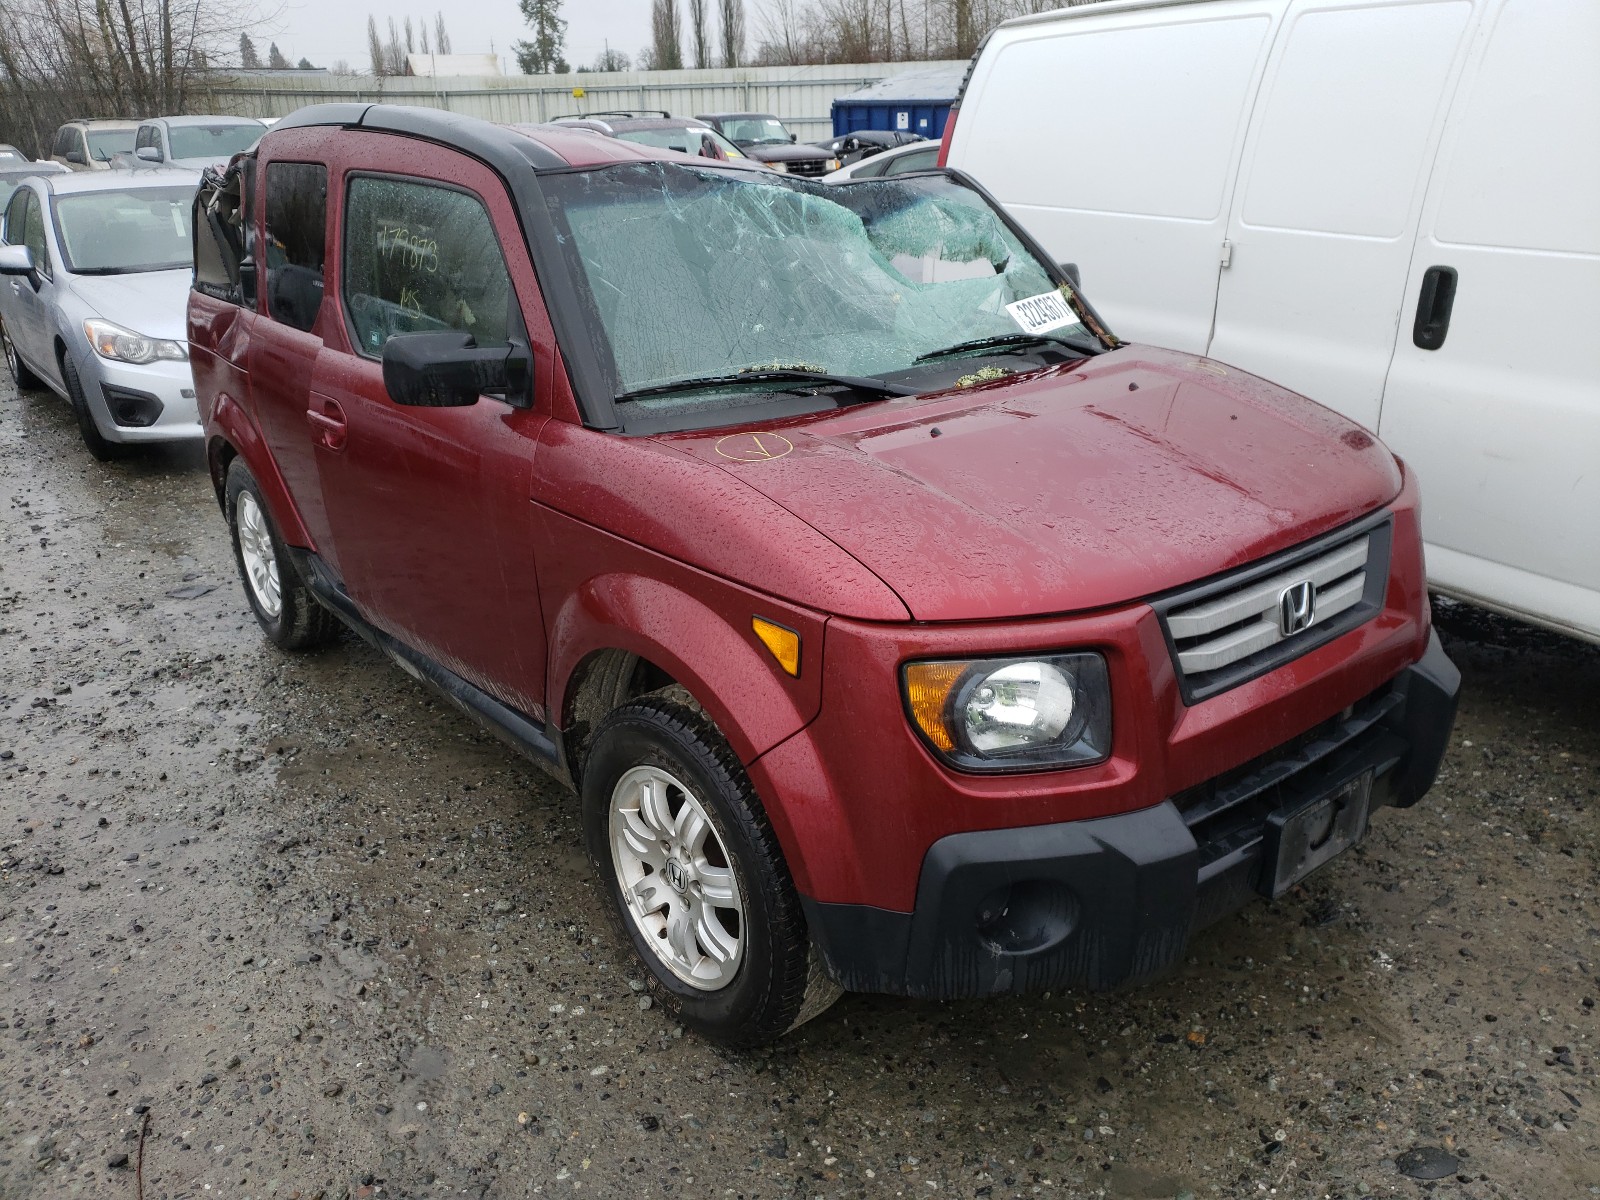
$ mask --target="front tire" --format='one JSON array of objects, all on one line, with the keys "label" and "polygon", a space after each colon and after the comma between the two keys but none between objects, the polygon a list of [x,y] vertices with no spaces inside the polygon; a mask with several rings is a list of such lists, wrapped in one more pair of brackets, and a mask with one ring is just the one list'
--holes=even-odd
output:
[{"label": "front tire", "polygon": [[339,620],[318,602],[297,571],[275,527],[256,480],[241,459],[235,457],[228,467],[226,486],[226,511],[237,565],[251,609],[268,639],[281,649],[290,651],[311,650],[327,645],[338,636]]},{"label": "front tire", "polygon": [[95,459],[102,462],[112,461],[122,456],[124,447],[105,438],[95,423],[89,408],[79,373],[69,355],[63,355],[61,364],[63,377],[68,393],[70,404],[84,444]]},{"label": "front tire", "polygon": [[583,822],[589,854],[609,893],[611,914],[641,963],[653,996],[689,1028],[732,1047],[767,1044],[827,1008],[841,992],[822,972],[810,942],[800,902],[773,831],[739,761],[708,717],[697,707],[657,693],[617,709],[600,722],[590,746],[582,777]]},{"label": "front tire", "polygon": [[15,385],[19,391],[37,390],[43,386],[41,379],[23,363],[4,325],[0,322],[0,343],[8,370]]}]

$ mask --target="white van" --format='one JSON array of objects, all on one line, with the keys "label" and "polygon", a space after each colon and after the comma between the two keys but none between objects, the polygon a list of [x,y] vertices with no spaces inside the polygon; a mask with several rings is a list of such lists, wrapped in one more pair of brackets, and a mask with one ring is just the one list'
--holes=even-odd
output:
[{"label": "white van", "polygon": [[[1289,386],[1366,425],[1409,462],[1422,484],[1430,584],[1440,591],[1589,639],[1600,640],[1600,3],[1590,0],[1121,0],[1015,20],[998,27],[977,55],[944,145],[945,160],[981,181],[1060,259],[1078,263],[1089,295],[1119,336],[1207,355]],[[1017,156],[1016,145],[1049,146],[1050,153]]]}]

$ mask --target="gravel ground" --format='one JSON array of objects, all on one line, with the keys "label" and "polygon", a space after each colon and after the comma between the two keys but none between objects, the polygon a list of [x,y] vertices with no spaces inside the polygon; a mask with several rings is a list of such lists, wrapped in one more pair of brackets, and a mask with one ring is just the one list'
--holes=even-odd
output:
[{"label": "gravel ground", "polygon": [[1280,903],[1259,905],[1199,936],[1179,973],[1135,992],[936,1005],[857,995],[764,1053],[728,1054],[686,1035],[650,1005],[598,908],[570,798],[352,637],[321,657],[284,657],[263,643],[248,612],[198,452],[167,450],[99,466],[84,453],[62,402],[0,388],[0,1198],[137,1196],[156,1197],[734,1196],[1573,1197],[1600,1194],[1595,1046],[1600,650],[1452,606],[1439,616],[1467,687],[1442,781],[1419,809],[1378,814],[1369,840]]}]

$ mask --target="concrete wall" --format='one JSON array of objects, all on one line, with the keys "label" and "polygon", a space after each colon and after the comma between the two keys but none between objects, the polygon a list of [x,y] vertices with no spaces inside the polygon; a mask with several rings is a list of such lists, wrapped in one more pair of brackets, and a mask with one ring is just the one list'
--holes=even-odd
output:
[{"label": "concrete wall", "polygon": [[[502,123],[540,122],[559,116],[610,109],[661,109],[680,116],[715,111],[754,111],[775,113],[803,140],[831,137],[831,101],[870,83],[895,74],[928,69],[930,63],[899,63],[526,76],[430,78],[275,74],[237,77],[216,88],[218,109],[234,114],[261,117],[284,116],[303,105],[339,101],[376,102],[433,106]],[[582,100],[571,96],[575,86],[586,90]]]}]

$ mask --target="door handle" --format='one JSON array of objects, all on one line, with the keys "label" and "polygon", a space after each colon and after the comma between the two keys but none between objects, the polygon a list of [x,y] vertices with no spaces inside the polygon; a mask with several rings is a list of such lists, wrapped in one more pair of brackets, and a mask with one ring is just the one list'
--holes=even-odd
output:
[{"label": "door handle", "polygon": [[345,446],[348,432],[344,414],[337,402],[324,398],[316,398],[313,402],[321,405],[323,410],[307,409],[305,416],[315,432],[318,445],[335,452],[341,451]]},{"label": "door handle", "polygon": [[1413,343],[1419,348],[1430,351],[1439,349],[1444,343],[1448,330],[1457,283],[1457,272],[1453,267],[1433,266],[1424,273],[1413,330]]}]

